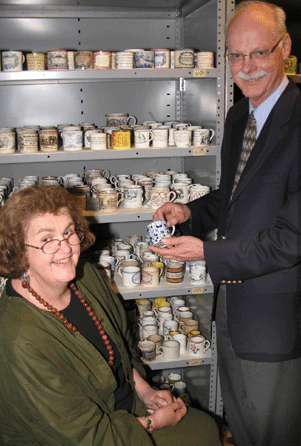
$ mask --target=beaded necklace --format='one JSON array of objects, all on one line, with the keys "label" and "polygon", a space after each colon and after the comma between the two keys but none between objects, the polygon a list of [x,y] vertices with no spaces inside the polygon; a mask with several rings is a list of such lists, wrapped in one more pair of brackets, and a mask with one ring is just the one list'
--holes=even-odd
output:
[{"label": "beaded necklace", "polygon": [[[75,285],[71,282],[70,287],[78,298],[88,313],[95,325],[97,329],[99,334],[104,342],[109,355],[108,364],[112,367],[115,359],[114,355],[114,351],[111,345],[107,335],[104,330],[103,327],[89,304],[80,295]],[[65,326],[72,332],[80,334],[77,328],[59,311],[51,305],[35,292],[32,287],[30,287],[28,280],[23,279],[22,282],[22,287],[30,292],[34,296],[36,300],[51,312],[60,319]]]}]

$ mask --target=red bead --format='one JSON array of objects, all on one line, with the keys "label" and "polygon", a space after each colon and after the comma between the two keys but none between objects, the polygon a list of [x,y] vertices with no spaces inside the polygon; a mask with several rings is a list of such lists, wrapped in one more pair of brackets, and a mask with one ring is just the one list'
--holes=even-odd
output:
[{"label": "red bead", "polygon": [[100,326],[101,324],[99,320],[98,319],[95,323],[96,326]]},{"label": "red bead", "polygon": [[114,351],[113,350],[109,350],[108,352],[110,356],[113,356],[114,355]]},{"label": "red bead", "polygon": [[[98,321],[98,319],[96,315],[93,315],[92,320],[92,321],[96,322],[94,321]],[[96,324],[95,323],[95,325],[96,325]]]},{"label": "red bead", "polygon": [[67,320],[69,319],[65,318],[61,321],[63,321],[64,325],[67,325],[69,321]]},{"label": "red bead", "polygon": [[83,305],[85,308],[88,307],[88,303],[86,302],[84,303],[83,304]]},{"label": "red bead", "polygon": [[22,283],[22,287],[26,289],[27,288],[29,288],[29,285],[27,281],[25,280],[23,280]]},{"label": "red bead", "polygon": [[60,312],[56,310],[55,315],[58,317],[60,317]]},{"label": "red bead", "polygon": [[73,326],[72,323],[70,323],[70,322],[66,325],[69,330],[71,330]]},{"label": "red bead", "polygon": [[109,361],[108,360],[108,364],[112,367],[114,364],[113,360]]},{"label": "red bead", "polygon": [[90,312],[92,308],[89,306],[87,306],[86,309],[87,312]]},{"label": "red bead", "polygon": [[91,311],[88,313],[91,318],[94,316],[94,313],[95,312]]},{"label": "red bead", "polygon": [[83,305],[85,303],[85,299],[81,298],[80,301]]},{"label": "red bead", "polygon": [[104,334],[101,336],[104,341],[108,339],[108,336],[105,334]]},{"label": "red bead", "polygon": [[81,333],[77,330],[76,333],[79,334]]},{"label": "red bead", "polygon": [[107,339],[108,340],[104,340],[104,343],[105,345],[109,345],[110,343],[111,342]]},{"label": "red bead", "polygon": [[99,329],[99,334],[102,335],[100,336],[105,335],[105,333],[102,327],[100,328]]},{"label": "red bead", "polygon": [[76,330],[78,329],[74,326],[72,326],[71,331],[73,332],[75,332],[80,333]]},{"label": "red bead", "polygon": [[59,312],[60,315],[59,316],[60,320],[63,320],[65,318],[64,315]]},{"label": "red bead", "polygon": [[49,306],[48,303],[44,301],[43,304],[43,306],[48,308],[49,310]]}]

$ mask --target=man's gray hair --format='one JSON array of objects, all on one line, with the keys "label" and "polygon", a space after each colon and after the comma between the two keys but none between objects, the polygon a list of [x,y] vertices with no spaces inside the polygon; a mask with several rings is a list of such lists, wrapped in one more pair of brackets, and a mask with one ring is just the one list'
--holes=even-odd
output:
[{"label": "man's gray hair", "polygon": [[286,15],[284,10],[278,6],[274,4],[258,0],[247,0],[243,1],[236,6],[234,11],[232,15],[228,21],[226,25],[226,37],[228,34],[228,30],[232,22],[236,16],[240,14],[244,10],[252,6],[257,6],[262,7],[263,5],[269,7],[273,10],[279,38],[283,37],[287,33],[286,22]]}]

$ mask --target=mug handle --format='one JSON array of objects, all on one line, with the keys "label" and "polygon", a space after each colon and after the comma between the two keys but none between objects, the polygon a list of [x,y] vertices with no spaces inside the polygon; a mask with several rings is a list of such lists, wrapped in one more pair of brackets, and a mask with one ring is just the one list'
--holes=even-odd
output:
[{"label": "mug handle", "polygon": [[204,343],[204,353],[208,350],[210,346],[210,342],[207,340],[205,340]]},{"label": "mug handle", "polygon": [[177,196],[176,192],[172,191],[170,191],[169,194],[169,201],[172,203],[177,197]]},{"label": "mug handle", "polygon": [[161,279],[164,275],[164,268],[160,266],[156,266],[156,267],[159,271],[159,278]]},{"label": "mug handle", "polygon": [[210,129],[210,132],[211,134],[209,138],[209,143],[210,143],[215,135],[215,133],[213,129]]},{"label": "mug handle", "polygon": [[131,118],[133,120],[133,124],[132,125],[135,125],[137,122],[137,118],[131,115],[129,116],[128,116],[127,120],[127,124],[129,124],[130,126],[130,122]]},{"label": "mug handle", "polygon": [[112,185],[113,184],[115,187],[118,182],[117,178],[115,176],[111,176],[109,179]]},{"label": "mug handle", "polygon": [[159,346],[158,349],[159,352],[163,354],[164,353],[163,348],[162,346]]},{"label": "mug handle", "polygon": [[103,175],[104,178],[109,179],[110,177],[110,171],[108,170],[101,170],[102,173],[100,174]]},{"label": "mug handle", "polygon": [[154,135],[153,131],[150,131],[149,135],[150,134],[149,142],[150,142],[154,139]]}]

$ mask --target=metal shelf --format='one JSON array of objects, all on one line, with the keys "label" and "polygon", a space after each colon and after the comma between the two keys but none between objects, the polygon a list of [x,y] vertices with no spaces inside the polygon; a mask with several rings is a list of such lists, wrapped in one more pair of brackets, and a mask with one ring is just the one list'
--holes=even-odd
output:
[{"label": "metal shelf", "polygon": [[69,70],[31,71],[9,72],[0,72],[0,85],[40,84],[53,84],[96,82],[128,81],[151,80],[157,81],[160,80],[186,78],[184,79],[217,78],[217,69],[196,69],[192,68],[166,69],[141,69],[91,70]]},{"label": "metal shelf", "polygon": [[118,273],[115,273],[114,282],[111,286],[116,293],[121,295],[124,300],[129,300],[145,298],[154,298],[164,296],[168,297],[176,295],[203,294],[213,293],[213,286],[210,278],[208,276],[207,281],[204,285],[200,285],[196,286],[191,283],[188,273],[186,271],[183,282],[176,284],[171,283],[166,281],[166,279],[164,276],[161,280],[158,287],[154,288],[149,288],[142,285],[137,286],[133,287],[124,287],[122,284],[122,280]]},{"label": "metal shelf", "polygon": [[52,162],[71,161],[107,160],[126,159],[160,158],[179,157],[204,156],[213,156],[217,155],[217,146],[200,146],[198,147],[179,148],[173,147],[161,148],[139,149],[133,148],[129,150],[113,150],[111,149],[95,151],[90,150],[86,150],[71,152],[60,150],[57,152],[51,152],[25,153],[23,154],[17,153],[5,155],[0,155],[0,164],[38,163]]},{"label": "metal shelf", "polygon": [[209,348],[204,354],[197,357],[193,357],[187,353],[180,355],[179,359],[171,361],[165,360],[163,354],[156,356],[156,358],[153,362],[142,361],[143,363],[148,365],[152,370],[158,370],[176,368],[196,366],[205,365],[211,365],[212,360],[211,357],[211,349]]}]

